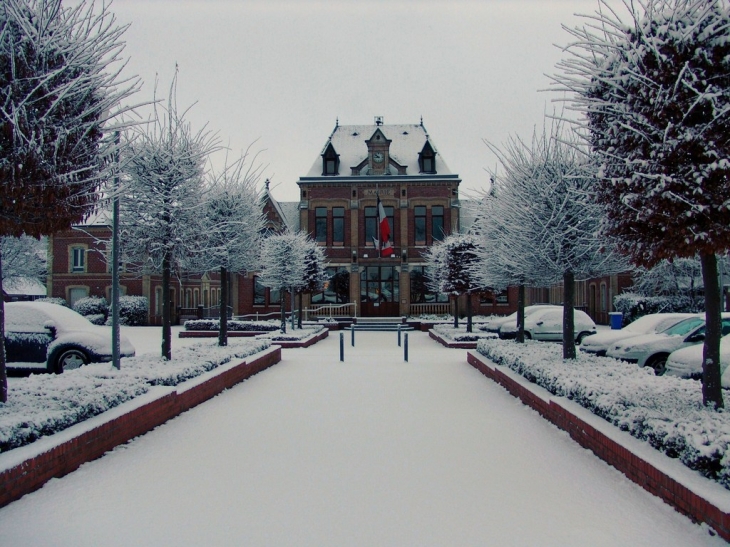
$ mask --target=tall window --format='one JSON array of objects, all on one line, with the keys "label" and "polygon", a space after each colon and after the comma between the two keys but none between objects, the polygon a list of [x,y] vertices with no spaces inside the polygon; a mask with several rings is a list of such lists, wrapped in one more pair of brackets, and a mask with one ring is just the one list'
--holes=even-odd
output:
[{"label": "tall window", "polygon": [[280,305],[281,303],[281,291],[278,289],[270,289],[269,292],[269,304],[272,305]]},{"label": "tall window", "polygon": [[335,207],[332,209],[333,219],[333,245],[344,245],[344,240],[345,236],[344,229],[344,221],[345,211],[344,207]]},{"label": "tall window", "polygon": [[86,249],[83,247],[73,247],[71,252],[72,256],[72,272],[85,272],[85,263]]},{"label": "tall window", "polygon": [[[374,207],[365,207],[365,246],[373,246],[373,239],[379,239],[377,212],[377,208],[373,206]],[[394,224],[394,209],[391,205],[387,207],[384,207],[385,214],[389,224],[391,240],[395,245],[393,222]]]},{"label": "tall window", "polygon": [[253,304],[262,306],[266,304],[265,297],[266,289],[259,281],[259,277],[254,277],[254,300]]},{"label": "tall window", "polygon": [[373,246],[373,241],[377,234],[377,207],[364,207],[365,217],[365,246]]},{"label": "tall window", "polygon": [[414,209],[414,229],[415,245],[426,245],[426,206],[416,206]]},{"label": "tall window", "polygon": [[315,210],[315,239],[317,243],[326,244],[327,240],[327,208],[323,207],[317,207]]},{"label": "tall window", "polygon": [[440,241],[444,239],[444,206],[434,206],[431,208],[432,220],[432,237],[433,241]]}]

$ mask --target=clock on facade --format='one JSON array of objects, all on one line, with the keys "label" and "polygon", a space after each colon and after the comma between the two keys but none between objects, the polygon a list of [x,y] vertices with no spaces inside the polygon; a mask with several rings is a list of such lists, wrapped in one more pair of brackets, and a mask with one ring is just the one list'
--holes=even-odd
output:
[{"label": "clock on facade", "polygon": [[373,154],[373,158],[374,162],[379,163],[381,163],[382,162],[384,158],[384,154],[381,152],[376,152]]}]

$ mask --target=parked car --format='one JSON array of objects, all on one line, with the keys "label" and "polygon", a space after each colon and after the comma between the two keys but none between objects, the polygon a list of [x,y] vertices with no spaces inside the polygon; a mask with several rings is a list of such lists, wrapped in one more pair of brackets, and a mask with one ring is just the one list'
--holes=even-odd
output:
[{"label": "parked car", "polygon": [[622,340],[645,334],[651,334],[660,332],[676,324],[680,321],[693,316],[697,314],[681,313],[657,313],[643,316],[637,319],[622,329],[599,332],[584,339],[581,344],[580,350],[584,352],[601,356],[605,355],[610,345]]},{"label": "parked car", "polygon": [[[691,346],[682,348],[671,353],[668,357],[666,363],[666,370],[665,374],[684,378],[699,379],[702,377],[703,347],[702,343]],[[726,328],[723,324],[723,335],[720,346],[720,355],[721,373],[723,376],[730,363],[730,328]]]},{"label": "parked car", "polygon": [[[34,372],[41,369],[47,372],[61,373],[65,370],[74,369],[89,363],[111,361],[112,355],[111,330],[107,327],[93,325],[84,317],[72,310],[58,304],[35,302],[5,303],[5,346],[7,366],[10,369],[20,369]],[[135,350],[130,341],[124,336],[120,336],[120,355],[124,357],[135,356]]]},{"label": "parked car", "polygon": [[[497,333],[502,325],[507,324],[514,324],[516,327],[517,319],[517,311],[507,316],[494,318],[480,326],[480,330]],[[525,318],[532,314],[541,310],[549,308],[559,308],[559,306],[544,304],[539,304],[535,305],[527,306],[524,308]]]},{"label": "parked car", "polygon": [[[551,341],[562,341],[563,319],[563,306],[554,306],[546,309],[539,310],[525,318],[524,332],[527,339]],[[584,312],[580,310],[574,310],[574,331],[576,342],[580,343],[586,337],[596,333],[596,326],[593,320]],[[499,329],[499,338],[504,339],[515,338],[517,333],[517,325],[505,324]]]},{"label": "parked car", "polygon": [[[704,315],[696,315],[682,321],[660,333],[643,335],[627,339],[612,345],[607,352],[608,356],[636,364],[640,367],[647,366],[653,368],[656,375],[663,375],[666,370],[667,359],[672,352],[682,348],[699,344],[705,340],[705,322]],[[730,313],[722,313],[723,332],[730,332]]]}]

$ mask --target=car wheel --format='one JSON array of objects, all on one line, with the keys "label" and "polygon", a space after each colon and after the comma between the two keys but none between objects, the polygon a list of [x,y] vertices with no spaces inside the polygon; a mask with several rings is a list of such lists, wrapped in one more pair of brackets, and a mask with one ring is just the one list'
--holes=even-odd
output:
[{"label": "car wheel", "polygon": [[657,376],[662,376],[666,371],[666,363],[668,358],[668,354],[659,354],[654,356],[647,361],[646,366],[652,368]]},{"label": "car wheel", "polygon": [[89,363],[89,358],[83,351],[76,349],[66,349],[60,353],[56,361],[56,369],[57,373],[61,373],[67,370],[73,370]]},{"label": "car wheel", "polygon": [[524,333],[524,339],[528,340],[532,339],[532,337],[530,333],[526,331]]},{"label": "car wheel", "polygon": [[582,332],[577,336],[576,341],[576,342],[578,345],[582,344],[583,340],[588,336],[591,334],[587,332]]}]

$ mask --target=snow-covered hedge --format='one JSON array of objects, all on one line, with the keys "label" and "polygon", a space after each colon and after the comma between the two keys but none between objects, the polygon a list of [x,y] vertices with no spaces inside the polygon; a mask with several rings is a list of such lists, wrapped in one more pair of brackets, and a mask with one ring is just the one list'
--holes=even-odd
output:
[{"label": "snow-covered hedge", "polygon": [[72,309],[83,316],[103,315],[106,317],[109,310],[106,299],[102,297],[85,297],[77,300]]},{"label": "snow-covered hedge", "polygon": [[432,327],[434,331],[443,337],[459,342],[472,342],[487,338],[494,338],[498,335],[494,333],[488,333],[479,329],[477,325],[473,325],[473,333],[467,333],[465,325],[456,329],[454,328],[452,324],[439,324]]},{"label": "snow-covered hedge", "polygon": [[730,489],[730,413],[723,411],[716,412],[706,409],[702,403],[701,385],[698,381],[655,376],[651,370],[605,357],[590,356],[582,353],[574,360],[562,360],[562,346],[531,341],[520,344],[511,341],[481,340],[476,350],[498,364],[509,368],[552,393],[570,399],[635,437],[648,442],[655,448]]},{"label": "snow-covered hedge", "polygon": [[147,298],[143,296],[129,296],[125,295],[119,297],[119,315],[121,324],[129,326],[146,326],[148,322],[149,303]]},{"label": "snow-covered hedge", "polygon": [[319,333],[325,330],[325,327],[321,325],[313,325],[302,328],[303,329],[288,330],[286,334],[277,329],[277,331],[263,334],[256,336],[256,339],[275,341],[298,341],[303,340]]},{"label": "snow-covered hedge", "polygon": [[38,302],[50,303],[60,305],[65,307],[69,307],[65,299],[58,297],[43,297],[35,300],[33,301]]},{"label": "snow-covered hedge", "polygon": [[690,297],[681,295],[673,296],[654,296],[650,297],[634,293],[623,293],[614,297],[614,306],[615,310],[623,314],[623,326],[627,325],[636,319],[645,315],[656,313],[694,313],[704,311],[704,300],[701,298],[691,299]]},{"label": "snow-covered hedge", "polygon": [[104,325],[107,321],[106,317],[102,314],[92,314],[94,315],[89,315],[85,316],[88,321],[95,325]]},{"label": "snow-covered hedge", "polygon": [[10,382],[7,403],[0,405],[0,452],[28,444],[43,436],[50,435],[99,414],[146,392],[154,385],[173,386],[236,359],[241,359],[270,347],[270,340],[238,339],[221,348],[213,341],[206,341],[176,350],[171,361],[166,361],[155,355],[145,355],[121,360],[121,370],[117,371],[110,363],[94,364],[67,371],[60,375],[50,374],[35,375]]},{"label": "snow-covered hedge", "polygon": [[[280,322],[255,321],[247,321],[229,320],[227,324],[229,331],[245,331],[266,332],[279,330],[280,326]],[[220,323],[218,319],[204,319],[202,320],[189,320],[184,323],[185,330],[192,331],[218,331],[220,327]]]}]

